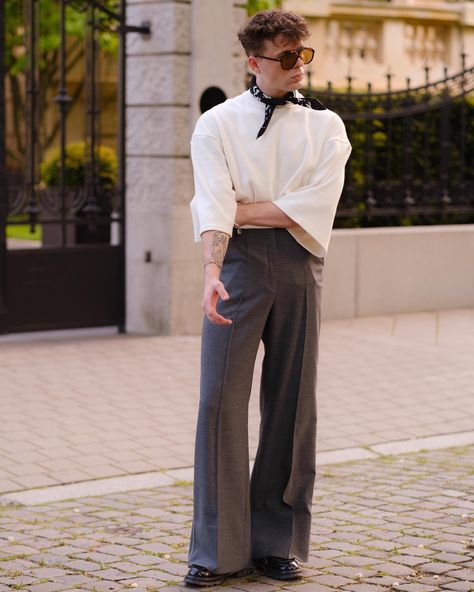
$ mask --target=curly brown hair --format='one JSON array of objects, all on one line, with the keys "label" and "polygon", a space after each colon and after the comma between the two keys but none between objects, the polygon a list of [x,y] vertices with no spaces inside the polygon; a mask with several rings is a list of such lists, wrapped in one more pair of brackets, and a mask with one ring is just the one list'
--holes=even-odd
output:
[{"label": "curly brown hair", "polygon": [[261,52],[266,39],[273,41],[278,35],[282,35],[285,39],[291,42],[307,39],[310,34],[308,25],[304,18],[294,13],[277,9],[259,11],[242,27],[238,34],[239,39],[246,52],[247,56],[255,55]]}]

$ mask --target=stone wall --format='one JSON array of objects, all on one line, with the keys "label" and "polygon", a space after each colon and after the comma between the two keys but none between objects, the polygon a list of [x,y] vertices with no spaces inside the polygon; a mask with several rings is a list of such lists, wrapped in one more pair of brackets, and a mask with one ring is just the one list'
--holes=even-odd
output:
[{"label": "stone wall", "polygon": [[331,319],[460,308],[471,308],[474,304],[474,225],[447,225],[443,226],[430,226],[334,230],[325,264],[323,300],[323,318]]}]

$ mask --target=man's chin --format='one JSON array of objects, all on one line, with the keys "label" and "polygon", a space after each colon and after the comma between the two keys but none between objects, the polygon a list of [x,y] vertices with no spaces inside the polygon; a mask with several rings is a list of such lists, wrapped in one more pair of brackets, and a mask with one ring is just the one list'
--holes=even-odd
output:
[{"label": "man's chin", "polygon": [[290,82],[290,84],[288,86],[288,90],[290,91],[297,90],[304,86],[304,78],[303,78]]}]

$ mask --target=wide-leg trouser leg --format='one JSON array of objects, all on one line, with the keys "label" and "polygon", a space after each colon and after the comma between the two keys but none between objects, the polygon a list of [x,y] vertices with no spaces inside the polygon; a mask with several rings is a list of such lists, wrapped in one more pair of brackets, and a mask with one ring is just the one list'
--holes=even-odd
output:
[{"label": "wide-leg trouser leg", "polygon": [[316,374],[320,321],[323,259],[312,256],[288,235],[277,235],[281,243],[279,251],[287,261],[280,261],[281,268],[292,272],[278,275],[278,290],[263,335],[265,354],[262,370],[260,398],[261,419],[259,444],[251,480],[252,553],[254,558],[273,556],[290,558],[294,556],[305,562],[308,558],[311,523],[311,508],[315,471],[316,409]]},{"label": "wide-leg trouser leg", "polygon": [[[293,555],[305,559],[306,540],[309,536],[308,519],[314,476],[314,460],[308,471],[307,456],[314,454],[315,413],[311,409],[311,398],[314,401],[315,341],[317,337],[317,316],[315,299],[308,293],[317,292],[318,274],[323,263],[307,253],[285,230],[250,230],[234,236],[230,242],[221,277],[231,298],[219,304],[219,311],[234,320],[230,327],[214,326],[205,319],[202,338],[201,393],[195,449],[194,514],[189,557],[189,563],[203,566],[217,573],[237,571],[248,566],[252,557],[261,556],[262,542],[266,536],[279,536],[274,548],[285,552],[271,553],[286,556],[293,551]],[[262,335],[266,349],[262,396],[262,422],[261,439],[252,481],[252,522],[251,515],[248,464],[248,404],[256,355]],[[281,442],[268,432],[282,424]],[[270,496],[264,482],[269,476],[276,489]],[[282,520],[280,529],[272,530],[270,519]],[[275,371],[286,384],[280,386],[278,378],[269,379]],[[294,292],[300,293],[300,299],[295,301]],[[272,450],[280,452],[271,460]],[[280,422],[277,416],[281,413],[285,416]],[[254,532],[262,532],[262,537],[254,536]],[[289,369],[283,374],[280,365]],[[308,421],[303,415],[309,412]],[[295,429],[301,437],[295,437]]]},{"label": "wide-leg trouser leg", "polygon": [[257,271],[264,268],[270,245],[262,244],[260,251],[249,260],[250,234],[245,232],[241,235],[235,234],[230,241],[223,268],[221,278],[230,296],[229,300],[219,302],[218,311],[233,321],[231,326],[217,326],[204,319],[201,352],[201,391],[195,447],[194,515],[188,564],[201,565],[217,573],[237,572],[251,564],[251,547],[249,489],[248,422],[248,407],[256,354],[267,317],[273,301],[273,290],[264,274]]}]

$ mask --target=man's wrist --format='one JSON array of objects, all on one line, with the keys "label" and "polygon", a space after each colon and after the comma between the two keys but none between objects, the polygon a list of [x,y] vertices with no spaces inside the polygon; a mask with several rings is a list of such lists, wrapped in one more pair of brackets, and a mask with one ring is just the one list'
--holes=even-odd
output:
[{"label": "man's wrist", "polygon": [[206,262],[205,262],[203,266],[204,270],[206,270],[207,266],[215,266],[220,270],[222,269],[222,265],[213,260],[211,260]]},{"label": "man's wrist", "polygon": [[250,205],[248,204],[239,204],[238,203],[236,216],[234,224],[235,227],[238,228],[241,226],[246,224],[245,217],[246,206]]}]

